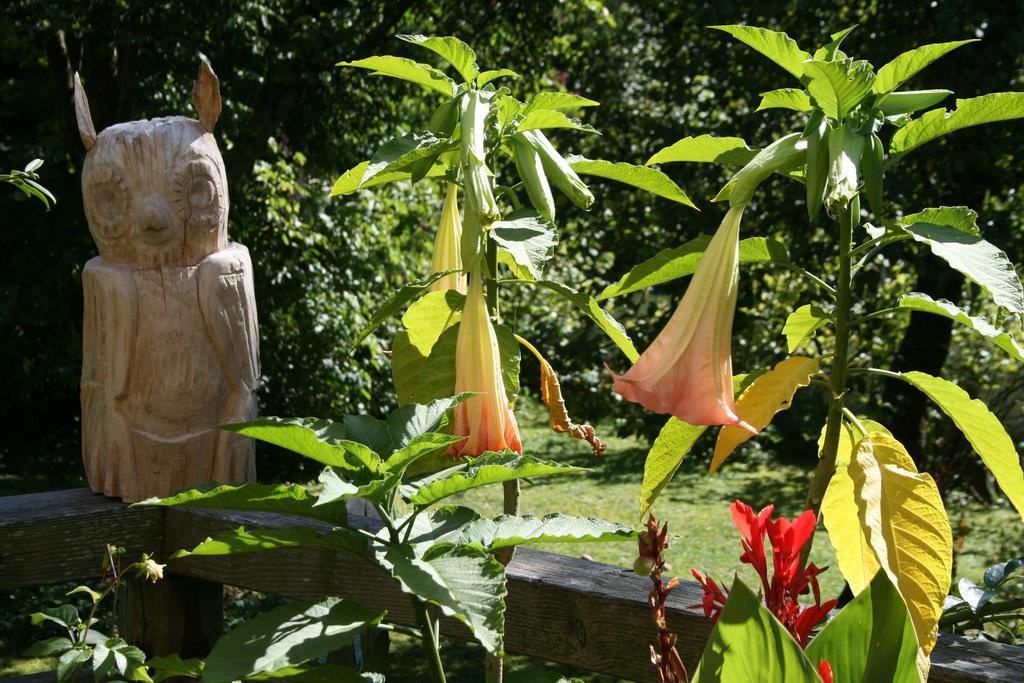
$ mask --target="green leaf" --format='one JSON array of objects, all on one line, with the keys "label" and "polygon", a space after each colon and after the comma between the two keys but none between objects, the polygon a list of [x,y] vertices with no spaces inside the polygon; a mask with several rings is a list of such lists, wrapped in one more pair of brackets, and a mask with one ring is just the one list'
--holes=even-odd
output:
[{"label": "green leaf", "polygon": [[788,352],[793,353],[809,339],[815,331],[831,321],[831,315],[815,305],[807,304],[802,306],[788,316],[783,331],[787,339]]},{"label": "green leaf", "polygon": [[468,626],[476,639],[491,653],[501,653],[504,630],[504,599],[507,593],[504,567],[491,556],[477,548],[442,544],[433,547],[420,554],[419,549],[403,543],[377,552],[377,561],[398,581],[404,591],[439,606],[444,614],[460,620]]},{"label": "green leaf", "polygon": [[984,580],[985,584],[989,589],[994,590],[998,588],[1009,578],[1019,570],[1024,569],[1024,557],[1020,557],[1009,561],[990,566],[986,570],[984,574]]},{"label": "green leaf", "polygon": [[[964,231],[958,227],[930,222],[918,221],[915,215],[898,220],[897,226],[917,241],[927,244],[933,253],[975,283],[988,290],[996,304],[1017,315],[1024,313],[1024,290],[1012,264],[1002,250],[978,236]],[[937,214],[933,214],[924,220],[937,220]]]},{"label": "green leaf", "polygon": [[338,527],[326,532],[321,532],[309,527],[263,528],[248,530],[243,526],[233,531],[224,533],[207,539],[190,550],[179,550],[172,558],[178,558],[192,556],[217,556],[257,552],[282,548],[306,546],[321,547],[348,552],[358,556],[366,556],[367,539],[359,533],[343,527]]},{"label": "green leaf", "polygon": [[808,78],[807,89],[818,105],[830,118],[841,122],[868,94],[876,77],[871,66],[866,60],[856,61],[846,59],[842,61],[811,61],[804,65]]},{"label": "green leaf", "polygon": [[599,177],[623,183],[696,209],[697,207],[681,188],[665,174],[658,170],[622,162],[613,162],[602,160],[591,160],[583,157],[575,156],[568,159],[570,166],[579,174]]},{"label": "green leaf", "polygon": [[220,638],[206,660],[203,675],[203,683],[227,683],[265,672],[270,672],[308,662],[354,642],[357,635],[379,624],[387,612],[373,613],[353,602],[335,598],[325,598],[317,601],[295,601],[259,615],[241,624]]},{"label": "green leaf", "polygon": [[792,133],[778,139],[761,151],[729,180],[712,201],[729,201],[731,206],[738,206],[749,202],[758,186],[773,173],[804,163],[807,143],[800,133]]},{"label": "green leaf", "polygon": [[831,42],[815,51],[814,55],[814,59],[819,60],[832,60],[845,57],[840,49],[841,43],[851,32],[858,27],[854,25],[830,35]]},{"label": "green leaf", "polygon": [[389,317],[396,313],[408,304],[429,292],[431,284],[455,271],[446,271],[435,273],[420,281],[414,281],[404,285],[387,299],[375,312],[365,327],[358,332],[350,344],[352,348],[358,345]]},{"label": "green leaf", "polygon": [[80,585],[65,593],[66,596],[83,593],[89,596],[90,599],[94,605],[102,599],[102,595],[98,592],[85,585]]},{"label": "green leaf", "polygon": [[967,312],[945,299],[936,300],[925,294],[916,292],[899,297],[898,308],[929,313],[942,316],[955,321],[977,332],[990,340],[993,344],[1006,352],[1017,361],[1024,363],[1024,349],[1008,332],[994,327],[989,321],[982,317],[972,317]]},{"label": "green leaf", "polygon": [[177,653],[162,657],[154,657],[147,662],[147,666],[154,671],[153,680],[158,683],[169,678],[176,677],[201,678],[204,665],[203,661],[199,659],[193,659],[183,660]]},{"label": "green leaf", "polygon": [[598,106],[598,102],[578,95],[566,92],[541,92],[534,95],[526,105],[523,113],[527,114],[537,110],[549,110],[573,112],[586,107]]},{"label": "green leaf", "polygon": [[[608,286],[599,294],[596,300],[601,301],[651,287],[693,274],[711,238],[708,236],[702,235],[677,247],[662,250],[654,256],[633,268],[616,283]],[[739,249],[741,263],[789,263],[787,248],[777,240],[759,237],[741,239]]]},{"label": "green leaf", "polygon": [[1011,503],[1024,519],[1024,475],[1019,457],[1012,440],[1001,423],[982,401],[972,398],[962,389],[948,380],[916,371],[898,373],[899,378],[925,393],[954,422],[994,476],[1000,487]]},{"label": "green leaf", "polygon": [[823,204],[828,187],[829,171],[829,148],[828,144],[832,129],[830,124],[824,113],[819,111],[816,116],[817,125],[808,125],[809,129],[805,134],[807,145],[805,171],[805,193],[809,220],[814,220],[818,215]]},{"label": "green leaf", "polygon": [[348,438],[346,424],[318,418],[284,418],[269,416],[247,422],[219,426],[223,429],[281,447],[325,465],[345,468],[351,470],[376,470],[381,459],[363,444]]},{"label": "green leaf", "polygon": [[460,320],[466,297],[454,290],[447,290],[443,292],[430,292],[414,303],[408,308],[401,320],[408,333],[410,344],[424,356],[429,354],[434,345],[445,330]]},{"label": "green leaf", "polygon": [[521,75],[509,69],[503,69],[490,70],[480,73],[476,78],[476,84],[478,88],[482,88],[487,84],[494,80],[499,78],[508,77],[517,80],[521,78]]},{"label": "green leaf", "polygon": [[799,79],[804,75],[804,62],[811,59],[811,55],[798,47],[797,43],[784,33],[756,27],[737,25],[719,25],[708,27],[728,33],[760,53]]},{"label": "green leaf", "polygon": [[599,134],[595,128],[576,119],[571,118],[561,111],[536,109],[526,114],[517,127],[518,132],[524,132],[528,130],[564,128]]},{"label": "green leaf", "polygon": [[972,235],[981,235],[980,229],[977,224],[978,214],[974,211],[965,206],[944,206],[925,209],[919,212],[905,215],[898,223],[903,224],[924,223],[947,226]]},{"label": "green leaf", "polygon": [[901,54],[891,61],[878,69],[877,76],[872,88],[873,92],[877,94],[885,94],[894,90],[936,60],[953,50],[963,45],[977,41],[973,39],[924,45]]},{"label": "green leaf", "polygon": [[398,34],[396,38],[422,47],[432,51],[439,55],[451,64],[461,76],[466,83],[470,82],[478,75],[479,69],[476,63],[476,53],[471,47],[456,37],[430,37],[419,35]]},{"label": "green leaf", "polygon": [[646,458],[640,498],[641,519],[646,517],[660,493],[670,481],[697,440],[709,428],[704,425],[692,425],[672,416],[662,428],[655,440]]},{"label": "green leaf", "polygon": [[460,492],[483,486],[517,479],[570,474],[582,474],[590,471],[586,469],[537,459],[531,456],[523,456],[507,451],[502,453],[494,452],[482,455],[463,468],[453,468],[443,476],[435,478],[419,487],[409,498],[411,505],[426,506]]},{"label": "green leaf", "polygon": [[92,658],[92,650],[91,649],[73,649],[67,651],[59,657],[56,668],[57,678],[60,683],[69,680],[78,670],[78,669]]},{"label": "green leaf", "polygon": [[637,533],[627,526],[598,519],[559,514],[551,514],[540,518],[529,516],[502,515],[494,519],[480,518],[464,526],[459,534],[452,539],[453,543],[460,545],[477,544],[490,551],[502,548],[528,544],[630,541],[635,541]]},{"label": "green leaf", "polygon": [[375,151],[368,164],[360,181],[360,187],[365,187],[375,176],[400,172],[409,172],[412,179],[417,180],[422,177],[449,143],[447,139],[439,138],[432,133],[408,133],[391,139]]},{"label": "green leaf", "polygon": [[72,627],[82,622],[77,610],[74,606],[65,604],[55,607],[45,608],[32,614],[30,618],[33,625],[40,625],[46,622],[54,623],[65,628]]},{"label": "green leaf", "polygon": [[454,82],[440,71],[428,65],[416,62],[409,59],[392,56],[375,56],[350,62],[338,62],[336,66],[356,67],[371,70],[371,75],[379,75],[388,76],[412,82],[450,97],[454,95],[455,87]]},{"label": "green leaf", "polygon": [[392,454],[384,464],[383,470],[390,473],[396,473],[400,476],[408,468],[420,460],[442,455],[454,444],[460,442],[464,437],[435,433],[430,433],[415,437],[408,445]]},{"label": "green leaf", "polygon": [[389,473],[361,484],[354,484],[344,479],[332,468],[326,468],[317,479],[322,486],[316,506],[324,505],[357,497],[373,502],[378,502],[391,491],[395,489],[400,482],[401,473]]},{"label": "green leaf", "polygon": [[796,641],[779,621],[762,605],[759,598],[737,577],[730,590],[728,599],[705,647],[699,667],[692,677],[692,683],[713,683],[737,681],[766,681],[792,683],[821,683],[820,677]]},{"label": "green leaf", "polygon": [[787,109],[799,112],[810,112],[813,108],[808,95],[805,91],[795,88],[783,88],[761,93],[762,99],[756,111],[759,111],[776,108]]},{"label": "green leaf", "polygon": [[69,638],[58,636],[38,641],[32,644],[24,653],[24,657],[49,657],[58,656],[73,647],[73,643]]},{"label": "green leaf", "polygon": [[[409,171],[380,172],[369,178],[363,178],[371,162],[367,160],[348,170],[335,181],[329,196],[348,195],[360,189],[365,189],[393,182],[408,180],[418,180],[419,177],[414,178],[414,174]],[[441,155],[438,162],[433,163],[422,177],[433,178],[445,175],[449,167],[445,160],[445,156]],[[424,159],[420,158],[419,163],[423,163]],[[430,150],[431,154],[435,150]]]},{"label": "green leaf", "polygon": [[974,98],[956,100],[956,110],[938,109],[927,111],[918,118],[909,122],[895,133],[890,144],[890,154],[896,156],[903,155],[932,140],[957,130],[982,124],[1004,121],[1024,117],[1024,93],[1013,92],[985,94]]},{"label": "green leaf", "polygon": [[871,683],[877,681],[891,681],[895,683],[920,683],[916,662],[918,644],[909,612],[900,594],[884,571],[879,571],[869,585],[839,612],[807,646],[806,655],[813,664],[825,659],[830,663],[835,680],[853,683]]},{"label": "green leaf", "polygon": [[96,680],[112,677],[116,679],[121,677],[130,680],[151,682],[151,680],[145,670],[146,656],[142,650],[129,644],[121,638],[112,638],[95,645],[93,653],[93,675]]},{"label": "green leaf", "polygon": [[758,149],[749,147],[745,141],[736,137],[719,137],[708,134],[703,134],[696,137],[686,137],[655,153],[645,164],[649,166],[653,164],[679,162],[718,163],[730,165],[746,165],[757,155]]},{"label": "green leaf", "polygon": [[552,228],[537,212],[530,210],[520,210],[508,215],[505,219],[492,223],[489,233],[490,237],[513,258],[515,262],[526,269],[535,280],[541,278],[544,264],[550,259],[558,242],[556,233]]},{"label": "green leaf", "polygon": [[631,362],[635,362],[639,358],[639,354],[622,325],[615,320],[611,315],[602,309],[594,298],[558,282],[542,280],[535,283],[538,285],[544,287],[562,296],[582,310],[609,337]]},{"label": "green leaf", "polygon": [[295,667],[287,667],[274,671],[254,675],[246,680],[265,681],[272,681],[283,680],[289,683],[373,683],[378,682],[383,683],[383,675],[368,672],[363,674],[351,667],[331,664],[318,664]]},{"label": "green leaf", "polygon": [[329,506],[315,506],[316,498],[300,485],[269,485],[249,483],[238,486],[219,485],[212,483],[191,488],[166,498],[151,498],[136,504],[165,507],[180,506],[265,512],[288,515],[295,515],[339,525],[344,524],[347,518],[344,504]]},{"label": "green leaf", "polygon": [[948,90],[924,90],[920,91],[907,91],[890,93],[882,98],[876,103],[876,107],[887,116],[896,116],[902,114],[906,114],[929,108],[941,102],[954,93]]}]

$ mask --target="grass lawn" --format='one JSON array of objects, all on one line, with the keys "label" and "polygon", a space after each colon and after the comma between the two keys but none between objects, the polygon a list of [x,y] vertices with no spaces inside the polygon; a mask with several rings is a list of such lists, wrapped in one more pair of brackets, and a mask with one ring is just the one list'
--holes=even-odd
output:
[{"label": "grass lawn", "polygon": [[[757,580],[753,572],[739,564],[740,544],[729,514],[729,503],[738,498],[756,508],[775,502],[777,512],[790,518],[801,511],[813,463],[799,461],[795,456],[780,464],[754,448],[741,447],[715,477],[706,476],[707,462],[696,456],[684,463],[657,503],[655,514],[669,522],[674,539],[668,554],[672,573],[688,579],[691,566],[707,570],[727,585],[736,571],[751,585]],[[597,459],[587,445],[549,431],[538,405],[523,401],[518,414],[527,452],[542,458],[593,468],[585,475],[524,482],[521,514],[543,515],[554,512],[597,517],[633,525],[639,525],[639,488],[648,445],[635,438],[606,437],[608,448],[605,455]],[[1020,519],[1010,507],[985,505],[956,498],[946,502],[958,546],[955,575],[979,580],[986,566],[1020,552]],[[581,674],[563,666],[521,657],[510,657],[508,683],[553,683],[562,675],[577,675],[589,683],[611,683],[614,678]],[[410,683],[428,680],[419,655],[418,643],[403,635],[393,634],[388,676],[389,683]],[[546,550],[631,567],[636,552],[634,543],[568,544],[542,546]],[[482,680],[482,649],[473,644],[445,643],[444,658],[451,682]],[[826,534],[817,534],[811,559],[821,566],[831,566],[820,578],[825,599],[837,595],[844,585]],[[486,514],[501,514],[501,487],[478,489],[455,497],[449,502],[474,506]],[[36,672],[46,662],[16,658],[18,653],[1,646],[12,634],[0,632],[0,677]],[[0,495],[58,487],[39,480],[0,480]],[[16,619],[0,618],[4,628],[30,628],[26,619]],[[43,605],[18,600],[18,611],[33,611]],[[46,600],[59,600],[59,596],[49,589]]]}]

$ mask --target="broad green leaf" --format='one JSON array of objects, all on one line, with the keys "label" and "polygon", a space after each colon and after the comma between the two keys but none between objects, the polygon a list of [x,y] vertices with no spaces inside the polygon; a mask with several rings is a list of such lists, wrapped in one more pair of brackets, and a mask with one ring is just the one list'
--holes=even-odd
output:
[{"label": "broad green leaf", "polygon": [[807,89],[818,105],[829,117],[837,121],[842,121],[870,92],[875,76],[871,66],[866,60],[856,61],[846,59],[842,61],[811,61],[804,65],[808,78]]},{"label": "broad green leaf", "polygon": [[817,306],[810,304],[804,304],[789,315],[783,329],[783,333],[786,337],[788,353],[793,353],[808,340],[812,337],[814,332],[831,321],[831,315]]},{"label": "broad green leaf", "polygon": [[680,162],[719,163],[730,165],[745,165],[755,157],[760,149],[749,147],[745,141],[736,137],[719,137],[708,134],[704,134],[694,137],[688,136],[657,152],[647,161],[646,165]]},{"label": "broad green leaf", "polygon": [[942,316],[955,321],[979,333],[1019,362],[1024,363],[1024,349],[1008,332],[994,327],[989,321],[982,317],[972,317],[967,312],[945,299],[935,300],[925,294],[915,292],[907,295],[901,296],[898,302],[898,307],[906,310],[925,312]]},{"label": "broad green leaf", "polygon": [[476,78],[476,83],[478,88],[482,88],[487,84],[494,80],[499,78],[508,77],[517,80],[522,77],[521,75],[509,69],[503,69],[490,70],[480,73]]},{"label": "broad green leaf", "polygon": [[984,583],[990,589],[994,590],[998,588],[1009,578],[1015,573],[1024,568],[1024,557],[1020,557],[1009,561],[996,564],[987,568],[984,574]]},{"label": "broad green leaf", "polygon": [[887,116],[894,116],[912,113],[923,109],[927,109],[941,102],[954,93],[948,90],[923,90],[921,91],[906,91],[890,93],[879,100],[875,106]]},{"label": "broad green leaf", "polygon": [[757,27],[737,25],[719,25],[708,27],[728,33],[738,40],[746,44],[780,66],[798,79],[804,75],[804,62],[811,59],[811,55],[798,47],[797,43],[784,33]]},{"label": "broad green leaf", "polygon": [[953,50],[963,45],[977,41],[973,39],[924,45],[901,54],[891,61],[878,69],[877,76],[872,88],[873,92],[877,94],[885,94],[894,90],[936,60]]},{"label": "broad green leaf", "polygon": [[623,183],[696,209],[697,207],[681,188],[665,174],[658,170],[647,167],[620,162],[613,162],[602,160],[592,160],[575,156],[568,159],[571,166],[579,174],[599,177]]},{"label": "broad green leaf", "polygon": [[487,485],[519,479],[546,476],[587,473],[587,469],[537,459],[531,456],[521,456],[511,452],[497,453],[485,453],[462,469],[458,469],[419,487],[409,498],[410,503],[417,506],[426,506],[460,492]]},{"label": "broad green leaf", "polygon": [[670,481],[697,440],[709,428],[704,425],[692,425],[671,416],[660,431],[646,457],[640,499],[640,519],[645,518],[663,489]]},{"label": "broad green leaf", "polygon": [[308,665],[293,667],[287,667],[274,671],[254,675],[246,680],[265,681],[277,681],[282,680],[288,683],[384,683],[383,675],[368,672],[363,674],[351,667],[331,664]]},{"label": "broad green leaf", "polygon": [[360,556],[365,556],[367,547],[367,539],[359,533],[343,527],[338,527],[326,532],[321,532],[309,527],[267,528],[247,529],[243,526],[233,531],[220,534],[214,537],[208,538],[191,550],[180,550],[173,555],[174,559],[191,556],[214,556],[229,555],[304,546],[321,547],[344,551]]},{"label": "broad green leaf", "polygon": [[[480,519],[480,515],[470,508],[454,505],[438,505],[422,511],[412,519],[407,543],[419,546],[432,545],[439,543],[452,543],[468,525]],[[389,532],[383,528],[377,535],[388,540]],[[399,527],[408,522],[408,517],[404,517],[395,522]],[[449,458],[449,464],[460,461],[455,458]],[[443,476],[442,472],[434,476]]]},{"label": "broad green leaf", "polygon": [[807,146],[807,142],[800,133],[792,133],[778,139],[760,152],[728,181],[712,201],[720,201],[729,200],[731,206],[739,206],[749,202],[758,186],[773,173],[803,163]]},{"label": "broad green leaf", "polygon": [[69,679],[86,663],[91,659],[93,654],[91,649],[73,649],[67,651],[58,658],[56,668],[57,678],[60,683],[63,683]]},{"label": "broad green leaf", "polygon": [[72,648],[73,644],[69,638],[65,637],[57,636],[35,642],[24,652],[24,656],[29,657],[50,657],[59,656],[63,653]]},{"label": "broad green leaf", "polygon": [[541,92],[534,95],[525,106],[524,113],[528,114],[536,110],[549,110],[573,112],[586,107],[598,106],[598,102],[578,95],[566,92]]},{"label": "broad green leaf", "polygon": [[464,437],[438,433],[427,433],[413,438],[409,444],[392,454],[384,464],[382,470],[391,473],[397,473],[400,477],[405,470],[422,459],[428,459],[442,455],[453,445],[461,441]]},{"label": "broad green leaf", "polygon": [[300,485],[269,485],[249,483],[235,486],[208,484],[191,488],[166,498],[151,498],[136,504],[167,507],[180,506],[265,512],[288,515],[295,515],[339,525],[345,524],[347,517],[344,505],[328,506],[314,506],[316,498]]},{"label": "broad green leaf", "polygon": [[466,83],[470,82],[479,74],[479,69],[476,63],[476,55],[474,50],[468,45],[456,37],[429,37],[421,35],[398,34],[396,38],[422,47],[432,51],[441,56],[453,66]]},{"label": "broad green leaf", "polygon": [[74,606],[65,604],[54,607],[45,608],[30,615],[31,624],[39,625],[45,622],[53,623],[63,627],[72,627],[82,622],[77,610]]},{"label": "broad green leaf", "polygon": [[903,155],[932,140],[957,130],[977,125],[1016,119],[1024,117],[1024,93],[1016,92],[1005,92],[985,95],[973,98],[956,100],[956,110],[938,109],[928,111],[899,129],[893,136],[889,149],[892,156]]},{"label": "broad green leaf", "polygon": [[315,506],[325,505],[355,497],[378,503],[386,495],[397,487],[401,478],[401,472],[388,472],[365,483],[355,484],[344,479],[333,468],[326,468],[320,475],[318,480],[322,487]]},{"label": "broad green leaf", "polygon": [[342,467],[351,470],[376,470],[379,465],[380,458],[363,444],[349,438],[345,424],[317,418],[282,418],[269,416],[247,422],[223,425],[218,428],[278,446],[328,466]]},{"label": "broad green leaf", "polygon": [[[596,301],[602,301],[674,280],[694,273],[711,238],[708,236],[702,235],[677,247],[662,250],[654,256],[633,268],[616,283],[608,286],[597,296]],[[785,245],[774,239],[758,237],[742,239],[739,245],[740,263],[789,263],[789,257]]]},{"label": "broad green leaf", "polygon": [[[663,426],[646,457],[640,497],[641,519],[645,518],[659,495],[672,478],[699,437],[709,428],[703,425],[691,425],[672,416]],[[763,372],[736,375],[733,378],[734,394],[740,394]]]},{"label": "broad green leaf", "polygon": [[347,195],[351,194],[360,188],[362,180],[371,161],[367,160],[360,163],[342,174],[335,182],[331,191],[330,196]]},{"label": "broad green leaf", "polygon": [[374,152],[360,180],[360,187],[365,187],[373,179],[379,175],[401,172],[409,172],[411,177],[425,175],[417,172],[417,166],[426,163],[424,170],[432,165],[449,141],[437,137],[432,133],[418,133],[412,132],[391,139]]},{"label": "broad green leaf", "polygon": [[815,60],[833,60],[837,58],[841,59],[846,57],[839,48],[842,42],[851,32],[858,27],[854,25],[830,35],[831,41],[827,44],[816,50],[813,56]]},{"label": "broad green leaf", "polygon": [[394,293],[375,311],[367,325],[356,334],[349,346],[353,348],[359,344],[390,316],[396,313],[408,304],[429,292],[431,284],[455,271],[445,271],[438,273],[433,273],[429,277],[419,281],[414,281],[404,285]]},{"label": "broad green leaf", "polygon": [[205,662],[199,659],[191,659],[183,660],[177,653],[163,657],[153,657],[147,662],[147,666],[154,671],[153,680],[157,683],[172,677],[201,678]]},{"label": "broad green leaf", "polygon": [[1013,265],[1002,250],[979,236],[965,232],[958,227],[928,222],[918,222],[911,216],[898,221],[898,227],[917,241],[927,244],[931,251],[969,279],[987,290],[996,304],[1018,315],[1024,313],[1024,289]]},{"label": "broad green leaf", "polygon": [[899,373],[899,378],[925,393],[954,422],[994,476],[1000,487],[1011,503],[1024,519],[1024,475],[1019,457],[1012,440],[1001,423],[982,401],[970,397],[966,392],[951,381],[916,371]]},{"label": "broad green leaf", "polygon": [[129,644],[121,638],[110,638],[94,646],[92,667],[94,680],[117,679],[140,681],[151,683],[151,679],[145,669],[146,655],[141,649]]},{"label": "broad green leaf", "polygon": [[350,62],[338,62],[336,66],[356,67],[370,70],[372,75],[380,75],[389,76],[412,82],[450,97],[454,95],[455,86],[454,82],[438,70],[428,65],[416,62],[409,59],[392,56],[375,56]]},{"label": "broad green leaf", "polygon": [[980,235],[980,229],[977,224],[978,214],[966,206],[944,206],[940,207],[928,208],[916,213],[906,215],[900,220],[900,224],[926,223],[930,224],[948,226],[972,235]]},{"label": "broad green leaf", "polygon": [[[853,449],[860,436],[850,425],[844,424],[840,432],[835,471],[829,483],[822,501],[821,512],[830,542],[834,549],[839,568],[855,596],[867,587],[880,568],[876,554],[868,542],[866,533],[860,522],[854,487],[848,468],[853,455]],[[873,421],[861,419],[861,424],[869,433],[876,432],[891,436],[885,427]],[[819,458],[823,447],[825,433],[824,427],[818,442]]]},{"label": "broad green leaf", "polygon": [[756,111],[778,108],[791,110],[799,112],[810,112],[813,108],[808,95],[805,91],[795,88],[783,88],[761,93],[762,99]]},{"label": "broad green leaf", "polygon": [[205,662],[203,673],[203,683],[228,683],[262,673],[303,664],[352,643],[359,634],[379,624],[387,612],[373,613],[351,601],[330,597],[313,602],[299,601],[289,603],[257,616],[237,626],[219,639]]},{"label": "broad green leaf", "polygon": [[493,240],[513,258],[515,262],[526,269],[534,279],[541,279],[543,272],[543,267],[553,254],[558,241],[557,236],[550,224],[534,211],[528,210],[522,210],[511,213],[504,220],[493,222],[488,233]]},{"label": "broad green leaf", "polygon": [[460,320],[466,296],[454,290],[448,290],[443,292],[430,292],[414,303],[408,308],[401,320],[409,336],[409,341],[422,355],[428,355],[443,331]]},{"label": "broad green leaf", "polygon": [[98,592],[87,586],[83,585],[79,585],[66,593],[65,596],[70,596],[76,594],[86,594],[90,599],[93,604],[99,603],[103,596]]},{"label": "broad green leaf", "polygon": [[420,554],[419,549],[403,543],[378,551],[376,560],[398,581],[404,591],[439,606],[444,614],[460,620],[468,626],[476,639],[491,653],[501,653],[504,631],[504,599],[507,593],[504,567],[494,558],[478,548],[439,544]]},{"label": "broad green leaf", "polygon": [[[818,372],[819,364],[817,358],[793,357],[780,362],[771,370],[757,378],[736,402],[736,413],[758,431],[763,430],[778,412],[788,409],[797,390],[808,385],[812,376]],[[743,443],[754,437],[749,431],[740,427],[725,425],[719,432],[709,470],[709,474],[714,474],[725,460]]]},{"label": "broad green leaf", "polygon": [[856,446],[848,470],[853,483],[859,518],[867,539],[881,566],[902,595],[912,619],[919,646],[919,670],[926,674],[927,657],[936,643],[938,622],[951,578],[952,566],[952,531],[937,487],[929,475],[918,473],[904,447],[895,439],[879,433],[870,433]]},{"label": "broad green leaf", "polygon": [[401,406],[390,413],[385,420],[392,442],[392,449],[404,449],[414,446],[419,438],[433,436],[435,431],[443,425],[449,410],[470,396],[469,393],[460,395],[443,397],[418,404],[406,405]]},{"label": "broad green leaf", "polygon": [[[375,175],[371,178],[364,178],[367,169],[371,162],[367,160],[348,170],[335,181],[329,196],[349,195],[360,189],[365,189],[393,182],[408,180],[413,180],[413,173],[406,171],[383,172]],[[445,162],[445,155],[440,155],[439,160],[432,165],[423,177],[432,178],[443,176],[447,171],[449,166]]]},{"label": "broad green leaf", "polygon": [[592,297],[558,282],[542,280],[535,283],[538,285],[544,287],[562,296],[582,310],[616,345],[624,354],[630,362],[634,362],[639,358],[639,354],[622,325],[615,320],[612,316],[599,306],[598,302]]},{"label": "broad green leaf", "polygon": [[533,109],[519,123],[517,130],[523,132],[528,130],[564,128],[599,134],[595,128],[576,119],[571,118],[561,111],[553,110]]},{"label": "broad green leaf", "polygon": [[871,683],[882,681],[897,683],[920,683],[916,662],[918,646],[911,618],[902,597],[885,572],[878,572],[866,589],[862,591],[833,618],[828,622],[819,634],[814,637],[806,649],[806,654],[810,662],[829,661],[835,681],[853,683]]},{"label": "broad green leaf", "polygon": [[761,603],[760,599],[737,577],[734,581],[724,608],[707,642],[697,670],[692,677],[692,683],[715,683],[747,681],[760,681],[776,683],[821,683],[816,664],[812,665],[796,641],[785,628]]},{"label": "broad green leaf", "polygon": [[494,519],[481,518],[467,524],[451,541],[457,544],[478,544],[489,551],[512,546],[543,543],[635,541],[638,534],[628,526],[597,519],[558,514],[551,514],[540,518],[528,516],[503,515]]}]

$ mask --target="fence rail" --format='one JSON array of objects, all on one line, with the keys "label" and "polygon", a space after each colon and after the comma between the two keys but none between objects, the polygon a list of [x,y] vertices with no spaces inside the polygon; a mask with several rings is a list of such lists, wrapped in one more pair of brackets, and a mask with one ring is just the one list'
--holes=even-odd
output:
[{"label": "fence rail", "polygon": [[[655,634],[646,601],[649,581],[624,568],[522,548],[509,566],[505,646],[509,653],[528,655],[630,680],[654,681],[647,649]],[[102,548],[107,542],[127,547],[130,557],[146,551],[166,557],[179,548],[191,547],[206,537],[238,527],[287,527],[310,522],[277,515],[179,508],[132,507],[81,489],[0,498],[0,591],[96,577]],[[254,555],[188,558],[171,561],[167,569],[180,577],[252,589],[295,599],[334,595],[353,599],[369,607],[388,609],[388,621],[413,626],[412,606],[397,584],[371,563],[329,549],[289,548]],[[1024,680],[1024,649],[942,634],[933,655],[931,682],[1019,683]],[[700,610],[690,608],[701,600],[699,585],[684,581],[669,599],[668,624],[680,637],[680,651],[688,666],[695,666],[711,628]],[[443,619],[442,633],[468,640],[468,630],[456,620]],[[373,519],[357,520],[373,528]]]}]

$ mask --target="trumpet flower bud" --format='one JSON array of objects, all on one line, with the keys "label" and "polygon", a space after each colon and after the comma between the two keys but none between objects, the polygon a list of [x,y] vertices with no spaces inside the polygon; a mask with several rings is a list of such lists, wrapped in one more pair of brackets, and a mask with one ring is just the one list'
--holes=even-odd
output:
[{"label": "trumpet flower bud", "polygon": [[[457,185],[448,182],[446,197],[442,211],[441,221],[435,239],[431,273],[436,273],[462,269],[461,242],[462,229],[457,200]],[[464,273],[452,273],[437,280],[431,284],[430,291],[443,291],[454,289],[463,294],[466,294],[466,277]]]}]

